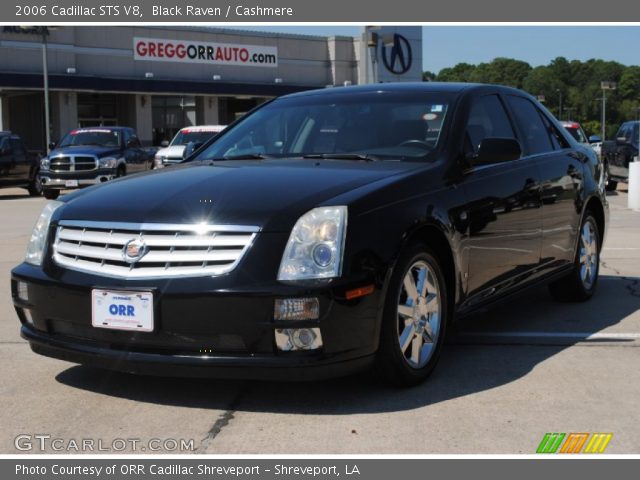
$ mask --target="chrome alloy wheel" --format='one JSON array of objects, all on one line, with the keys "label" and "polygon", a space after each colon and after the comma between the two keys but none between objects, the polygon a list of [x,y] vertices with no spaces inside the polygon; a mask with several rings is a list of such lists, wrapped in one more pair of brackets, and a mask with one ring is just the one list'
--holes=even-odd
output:
[{"label": "chrome alloy wheel", "polygon": [[580,278],[585,289],[589,290],[592,286],[597,276],[599,259],[597,239],[595,232],[595,227],[591,221],[586,221],[583,226],[580,239],[580,251],[579,256],[580,274]]},{"label": "chrome alloy wheel", "polygon": [[441,291],[435,271],[425,261],[416,261],[406,272],[399,294],[397,312],[397,330],[400,349],[407,363],[410,367],[418,369],[425,366],[433,354],[440,330],[441,320]]}]

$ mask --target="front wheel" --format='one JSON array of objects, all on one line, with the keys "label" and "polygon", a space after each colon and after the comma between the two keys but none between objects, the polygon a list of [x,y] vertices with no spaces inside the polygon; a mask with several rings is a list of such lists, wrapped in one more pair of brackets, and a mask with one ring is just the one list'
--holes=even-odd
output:
[{"label": "front wheel", "polygon": [[447,289],[442,269],[436,256],[425,246],[414,246],[402,255],[391,278],[384,309],[379,350],[377,356],[377,369],[386,379],[400,386],[411,386],[419,384],[426,379],[436,366],[444,340],[448,315]]},{"label": "front wheel", "polygon": [[607,192],[611,192],[616,191],[618,183],[617,181],[611,179],[610,171],[608,163],[606,163],[605,170],[605,176],[606,174],[605,181],[605,189]]},{"label": "front wheel", "polygon": [[38,197],[42,195],[43,191],[43,187],[41,182],[39,176],[38,172],[36,172],[30,182],[27,188],[29,195],[34,197]]},{"label": "front wheel", "polygon": [[550,284],[549,289],[554,299],[562,301],[585,301],[591,298],[595,292],[599,275],[600,251],[600,236],[595,218],[588,212],[581,225],[579,242],[572,272],[568,275]]},{"label": "front wheel", "polygon": [[609,179],[608,178],[605,186],[605,190],[608,192],[616,191],[618,183],[619,182]]},{"label": "front wheel", "polygon": [[45,198],[49,200],[54,200],[58,198],[60,194],[60,190],[54,189],[45,189],[43,192]]}]

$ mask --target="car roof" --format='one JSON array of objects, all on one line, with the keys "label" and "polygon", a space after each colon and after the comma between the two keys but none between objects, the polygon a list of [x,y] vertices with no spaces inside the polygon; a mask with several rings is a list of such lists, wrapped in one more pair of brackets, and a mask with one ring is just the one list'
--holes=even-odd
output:
[{"label": "car roof", "polygon": [[219,132],[225,129],[227,125],[200,125],[198,126],[189,126],[181,128],[180,132],[188,131],[199,132]]},{"label": "car roof", "polygon": [[72,129],[72,131],[76,131],[97,130],[134,130],[130,127],[118,126],[87,126],[85,127],[81,127]]},{"label": "car roof", "polygon": [[393,82],[389,83],[380,83],[350,86],[342,86],[298,92],[281,97],[282,98],[295,98],[299,97],[341,94],[372,93],[376,92],[435,93],[458,93],[489,88],[494,88],[506,93],[511,93],[526,94],[520,90],[514,88],[501,85],[473,83],[449,82]]}]

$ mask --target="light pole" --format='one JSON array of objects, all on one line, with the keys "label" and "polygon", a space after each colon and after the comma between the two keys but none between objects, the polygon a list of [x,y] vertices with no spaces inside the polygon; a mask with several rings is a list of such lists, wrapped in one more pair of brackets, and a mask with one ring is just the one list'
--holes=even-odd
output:
[{"label": "light pole", "polygon": [[558,120],[561,120],[562,118],[562,92],[560,89],[556,89],[556,91],[559,95],[559,101],[558,116]]},{"label": "light pole", "polygon": [[[48,70],[47,49],[47,37],[50,31],[54,28],[44,26],[42,27],[35,27],[37,32],[39,32],[42,36],[42,54],[43,76],[44,103],[45,117],[45,139],[46,143],[45,148],[45,152],[48,152],[50,141],[50,123],[49,100]],[[20,28],[26,31],[34,29],[34,27],[26,26],[20,26]]]},{"label": "light pole", "polygon": [[602,97],[602,114],[601,123],[602,141],[604,142],[606,139],[606,90],[616,90],[617,86],[616,82],[608,81],[601,81]]},{"label": "light pole", "polygon": [[564,110],[566,113],[566,120],[569,121],[570,121],[572,116],[572,112],[576,110],[576,108],[574,107],[565,107]]},{"label": "light pole", "polygon": [[47,46],[47,31],[43,30],[42,35],[42,52],[43,70],[44,98],[45,120],[45,139],[46,137],[45,152],[48,152],[51,141],[50,134],[50,121],[49,98],[48,71]]}]

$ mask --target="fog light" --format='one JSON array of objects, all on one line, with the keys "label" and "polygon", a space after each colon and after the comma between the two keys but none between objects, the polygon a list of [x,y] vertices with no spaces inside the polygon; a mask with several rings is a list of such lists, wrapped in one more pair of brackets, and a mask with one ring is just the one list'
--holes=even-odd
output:
[{"label": "fog light", "polygon": [[274,320],[315,320],[319,318],[319,302],[317,298],[289,298],[287,299],[276,299],[274,309]]},{"label": "fog light", "polygon": [[290,351],[313,350],[318,349],[322,347],[322,336],[319,328],[299,328],[297,329],[277,329],[275,332],[276,345],[280,351]]},{"label": "fog light", "polygon": [[19,299],[23,301],[27,302],[29,301],[28,292],[28,285],[26,282],[18,281],[17,284],[17,294]]},{"label": "fog light", "polygon": [[33,320],[32,313],[31,315],[31,310],[27,309],[23,309],[23,313],[26,323],[30,325],[34,325]]}]

